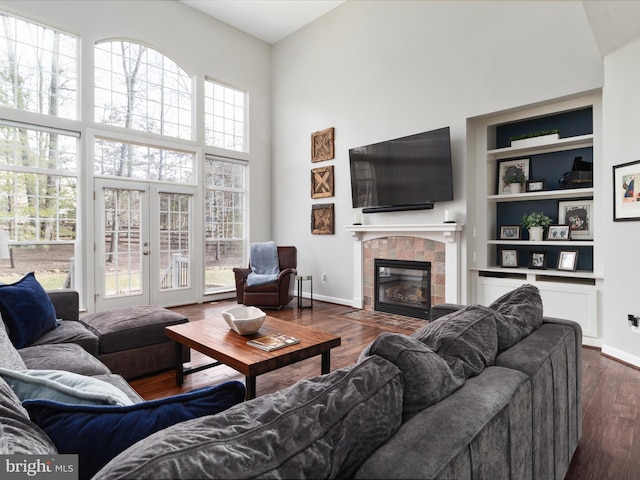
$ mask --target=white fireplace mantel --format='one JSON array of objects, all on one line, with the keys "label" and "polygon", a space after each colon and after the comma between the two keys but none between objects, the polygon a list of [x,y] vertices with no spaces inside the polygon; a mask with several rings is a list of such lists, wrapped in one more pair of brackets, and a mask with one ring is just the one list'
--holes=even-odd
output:
[{"label": "white fireplace mantel", "polygon": [[461,223],[441,223],[439,224],[415,224],[393,225],[351,225],[344,227],[354,238],[354,290],[353,307],[358,308],[363,308],[363,243],[373,239],[396,236],[411,236],[430,239],[436,241],[443,242],[445,246],[446,281],[445,290],[445,298],[447,303],[460,303],[460,250],[460,237],[463,227]]}]

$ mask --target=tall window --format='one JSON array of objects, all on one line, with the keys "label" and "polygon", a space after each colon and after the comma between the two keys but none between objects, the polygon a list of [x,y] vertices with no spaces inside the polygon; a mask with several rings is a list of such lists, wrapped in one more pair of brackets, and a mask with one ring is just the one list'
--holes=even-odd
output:
[{"label": "tall window", "polygon": [[205,80],[205,141],[207,145],[235,151],[244,152],[248,151],[246,137],[246,92],[209,80]]},{"label": "tall window", "polygon": [[0,105],[7,107],[72,119],[77,119],[77,61],[76,54],[78,41],[76,37],[4,14],[0,12]]},{"label": "tall window", "polygon": [[244,255],[246,238],[245,227],[245,179],[246,167],[244,163],[219,158],[207,157],[205,168],[205,231],[206,247],[205,260],[206,264],[205,273],[205,293],[210,293],[235,286],[233,267],[245,264]]},{"label": "tall window", "polygon": [[37,279],[47,288],[61,288],[65,286],[74,286],[74,250],[77,231],[77,185],[78,137],[70,133],[0,124],[0,226],[10,239],[12,257],[8,260],[0,260],[0,282],[11,283],[30,271],[36,271]]},{"label": "tall window", "polygon": [[145,45],[122,41],[100,43],[95,46],[95,122],[184,139],[192,139],[192,78],[176,63],[161,53]]}]

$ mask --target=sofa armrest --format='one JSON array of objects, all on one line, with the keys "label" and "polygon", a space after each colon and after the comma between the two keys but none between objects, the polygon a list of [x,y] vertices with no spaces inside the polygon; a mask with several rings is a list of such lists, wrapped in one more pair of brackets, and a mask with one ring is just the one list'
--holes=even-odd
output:
[{"label": "sofa armrest", "polygon": [[55,290],[48,290],[47,293],[53,304],[56,314],[56,319],[71,320],[79,321],[79,296],[77,291],[70,289],[57,289]]},{"label": "sofa armrest", "polygon": [[458,310],[464,307],[464,305],[458,304],[445,303],[441,304],[432,305],[430,313],[430,317],[429,320],[432,321],[436,320],[441,317]]}]

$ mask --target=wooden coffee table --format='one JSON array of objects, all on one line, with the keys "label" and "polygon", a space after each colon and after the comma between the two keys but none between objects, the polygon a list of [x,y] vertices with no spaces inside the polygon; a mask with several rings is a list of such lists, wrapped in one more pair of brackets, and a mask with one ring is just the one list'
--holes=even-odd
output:
[{"label": "wooden coffee table", "polygon": [[[246,376],[246,399],[255,398],[257,376],[317,355],[321,355],[321,373],[325,374],[330,372],[330,349],[341,345],[341,338],[325,332],[267,316],[259,331],[255,335],[242,336],[231,330],[221,316],[219,318],[202,320],[166,327],[165,332],[168,337],[175,341],[176,349],[176,384],[181,387],[185,376],[223,363]],[[247,345],[248,340],[274,333],[280,333],[299,338],[301,343],[269,352]],[[186,346],[213,358],[217,362],[186,369],[183,364],[182,346]]]}]

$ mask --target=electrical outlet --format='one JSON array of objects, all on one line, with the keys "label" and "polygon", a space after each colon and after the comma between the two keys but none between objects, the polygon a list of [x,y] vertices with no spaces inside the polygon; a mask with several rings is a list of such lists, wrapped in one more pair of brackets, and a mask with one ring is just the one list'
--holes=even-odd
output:
[{"label": "electrical outlet", "polygon": [[321,282],[324,284],[328,283],[327,282],[327,277],[326,273],[323,273],[321,276]]}]

